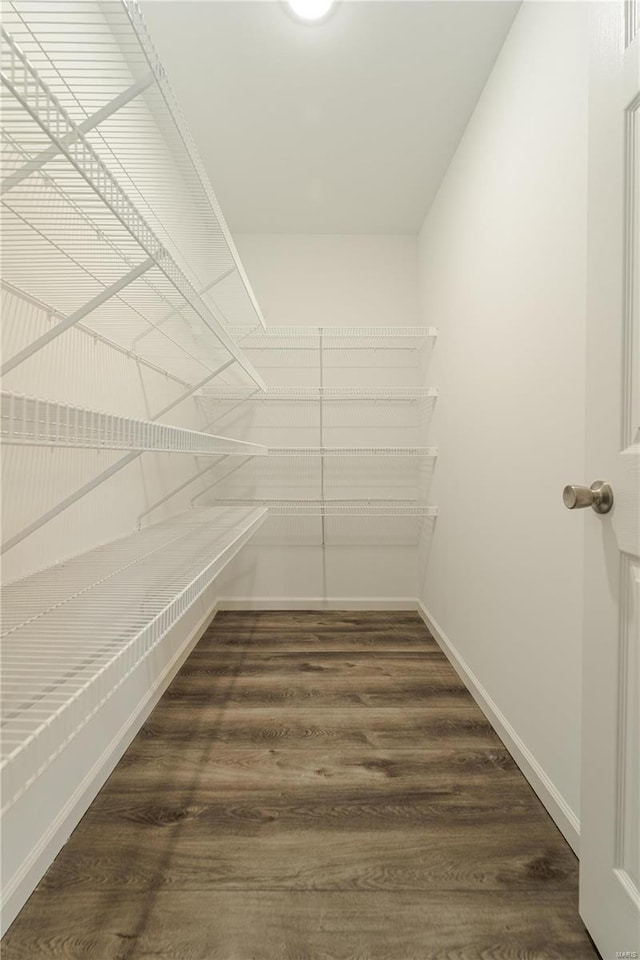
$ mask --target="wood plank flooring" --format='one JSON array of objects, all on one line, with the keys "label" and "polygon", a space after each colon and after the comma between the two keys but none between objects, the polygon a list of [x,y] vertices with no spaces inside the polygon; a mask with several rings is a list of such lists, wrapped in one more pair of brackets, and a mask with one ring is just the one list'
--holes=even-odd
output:
[{"label": "wood plank flooring", "polygon": [[465,960],[596,960],[597,955],[577,915],[577,860],[416,614],[408,613],[219,613],[2,943],[2,960]]}]

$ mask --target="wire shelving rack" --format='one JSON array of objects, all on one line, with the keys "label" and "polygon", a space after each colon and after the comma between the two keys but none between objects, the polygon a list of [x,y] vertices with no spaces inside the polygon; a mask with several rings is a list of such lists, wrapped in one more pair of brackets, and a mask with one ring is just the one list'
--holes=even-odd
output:
[{"label": "wire shelving rack", "polygon": [[265,329],[254,327],[231,325],[228,330],[234,338],[247,351],[282,350],[317,350],[320,346],[324,350],[416,350],[437,338],[438,332],[436,327],[366,326],[293,326],[283,327],[271,326]]},{"label": "wire shelving rack", "polygon": [[[263,330],[252,327],[230,327],[230,332],[251,356],[255,350],[259,363],[267,362],[268,352],[309,351],[316,359],[302,366],[315,366],[318,386],[269,386],[264,392],[239,386],[214,385],[203,388],[197,397],[207,410],[248,402],[251,406],[274,403],[286,405],[313,404],[313,421],[301,428],[317,434],[318,445],[285,446],[269,441],[269,458],[234,471],[234,485],[243,499],[223,499],[234,495],[221,477],[216,479],[196,495],[194,503],[205,497],[221,497],[214,502],[259,504],[268,507],[270,520],[259,536],[259,543],[309,543],[309,532],[318,531],[321,546],[340,542],[375,543],[378,535],[381,543],[416,543],[426,523],[437,518],[437,508],[420,501],[439,451],[436,446],[392,446],[382,443],[345,446],[326,442],[356,429],[383,437],[385,429],[399,425],[408,439],[410,429],[421,429],[422,419],[438,398],[437,387],[386,386],[379,382],[379,363],[374,365],[375,383],[368,385],[335,385],[335,367],[331,368],[334,385],[327,384],[326,351],[333,351],[344,376],[362,378],[362,361],[367,368],[371,361],[366,352],[411,351],[416,358],[401,363],[410,383],[423,349],[438,336],[435,327],[349,327],[327,326],[269,327]],[[356,427],[353,418],[330,416],[329,409],[338,410],[343,403],[351,409],[359,404],[412,405],[419,414],[419,423],[370,417]],[[275,427],[272,417],[261,424],[249,420],[250,429],[258,431]],[[281,499],[268,498],[281,476],[285,491]],[[361,351],[362,360],[345,363],[339,359],[341,353],[348,357],[351,351]],[[367,486],[379,499],[361,498]],[[419,495],[410,500],[397,499],[413,490]],[[290,361],[282,359],[275,365],[287,367]],[[295,428],[288,413],[288,429]]]},{"label": "wire shelving rack", "polygon": [[15,582],[4,588],[2,639],[3,648],[1,765],[5,808],[10,807],[146,657],[210,585],[222,569],[252,537],[266,518],[265,508],[238,506],[206,508],[192,511],[100,547]]},{"label": "wire shelving rack", "polygon": [[438,516],[438,507],[417,503],[413,501],[391,500],[376,501],[363,499],[345,500],[285,500],[256,498],[256,499],[219,500],[218,504],[230,506],[244,506],[255,505],[267,508],[270,517],[283,516],[306,517],[328,516],[343,517],[398,517],[433,518]]},{"label": "wire shelving rack", "polygon": [[[4,24],[57,98],[83,130],[143,214],[204,298],[215,302],[232,323],[264,326],[264,320],[244,270],[222,212],[152,42],[136,0],[82,0],[78,2],[58,2],[54,8],[49,0],[14,0],[5,4]],[[159,142],[167,148],[158,152]]]},{"label": "wire shelving rack", "polygon": [[417,545],[439,515],[437,507],[411,500],[390,499],[384,500],[360,499],[252,499],[219,500],[218,503],[236,507],[250,505],[268,508],[268,519],[252,543],[256,546],[361,546],[376,547]]},{"label": "wire shelving rack", "polygon": [[34,445],[38,446],[150,451],[204,455],[223,455],[259,456],[267,454],[267,448],[261,445],[150,421],[120,416],[49,400],[3,392],[0,396],[0,438],[4,444]]},{"label": "wire shelving rack", "polygon": [[273,446],[268,449],[269,457],[403,457],[437,458],[438,454],[438,447],[337,447],[329,446],[307,447],[277,447]]},{"label": "wire shelving rack", "polygon": [[439,391],[434,387],[415,388],[351,387],[269,387],[264,391],[251,391],[246,387],[222,385],[202,388],[198,398],[204,400],[227,401],[244,400],[252,402],[329,402],[410,402],[426,401],[436,399]]},{"label": "wire shelving rack", "polygon": [[[60,10],[47,3],[16,0],[8,5],[2,29],[3,151],[2,207],[5,244],[4,273],[7,281],[66,318],[2,365],[6,373],[79,321],[99,334],[192,383],[219,367],[221,359],[231,356],[245,376],[263,388],[260,376],[226,329],[226,323],[251,315],[253,325],[263,321],[221,212],[148,39],[136,4],[127,2],[85,3],[60,23]],[[173,200],[177,183],[185,186]]]}]

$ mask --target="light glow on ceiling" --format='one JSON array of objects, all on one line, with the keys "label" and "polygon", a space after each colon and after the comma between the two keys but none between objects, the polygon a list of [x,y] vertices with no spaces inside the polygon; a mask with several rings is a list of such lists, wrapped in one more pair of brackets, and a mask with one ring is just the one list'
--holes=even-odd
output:
[{"label": "light glow on ceiling", "polygon": [[287,0],[288,5],[297,18],[309,22],[322,20],[327,16],[334,4],[335,0]]}]

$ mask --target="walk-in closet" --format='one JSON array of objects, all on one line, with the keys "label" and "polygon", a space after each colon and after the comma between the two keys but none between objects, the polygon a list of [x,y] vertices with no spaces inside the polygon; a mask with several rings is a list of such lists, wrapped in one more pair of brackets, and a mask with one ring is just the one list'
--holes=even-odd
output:
[{"label": "walk-in closet", "polygon": [[[2,455],[2,953],[6,960],[481,960],[611,960],[640,951],[637,624],[633,422],[638,208],[639,3],[394,0],[3,0],[1,33]],[[603,412],[603,431],[623,417],[623,448],[589,432],[598,384],[607,379],[623,407]],[[607,317],[620,310],[619,367],[597,345]],[[596,636],[616,622],[621,647],[604,662]],[[620,574],[595,587],[603,549]],[[615,171],[616,200],[606,203],[607,169]],[[603,765],[617,757],[608,794]]]}]

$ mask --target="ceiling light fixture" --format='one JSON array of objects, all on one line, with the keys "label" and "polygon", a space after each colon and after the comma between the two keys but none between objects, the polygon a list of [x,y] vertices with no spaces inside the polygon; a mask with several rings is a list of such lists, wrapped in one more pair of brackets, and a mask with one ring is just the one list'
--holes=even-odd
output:
[{"label": "ceiling light fixture", "polygon": [[287,3],[292,12],[300,19],[309,22],[322,20],[327,16],[334,5],[335,0],[287,0]]}]

